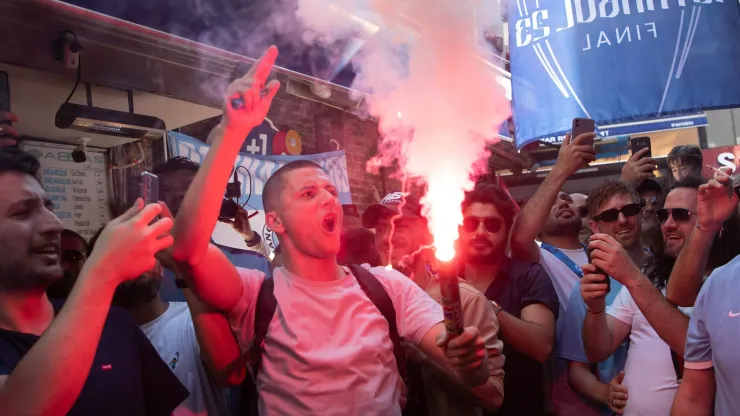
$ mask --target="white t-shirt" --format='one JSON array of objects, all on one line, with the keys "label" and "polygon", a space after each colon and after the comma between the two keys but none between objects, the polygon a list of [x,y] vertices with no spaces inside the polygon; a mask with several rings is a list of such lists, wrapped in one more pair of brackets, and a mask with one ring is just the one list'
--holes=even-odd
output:
[{"label": "white t-shirt", "polygon": [[[256,384],[259,392],[259,411],[261,415],[291,415],[310,414],[333,415],[400,415],[401,380],[398,373],[387,321],[362,290],[354,277],[349,273],[341,279],[327,282],[316,282],[303,279],[282,268],[277,268],[273,273],[277,309],[266,334],[261,364]],[[371,271],[386,290],[394,306],[399,336],[417,346],[426,333],[443,319],[442,308],[409,278],[395,271],[374,267]],[[256,299],[265,275],[255,270],[239,269],[244,287],[240,300],[229,315],[230,324],[243,351],[248,351],[253,335]]]},{"label": "white t-shirt", "polygon": [[[628,388],[629,396],[625,410],[624,415],[629,416],[645,416],[666,415],[670,414],[671,407],[679,386],[677,382],[676,374],[671,357],[670,347],[661,339],[638,308],[626,287],[622,287],[614,302],[606,309],[609,315],[631,326],[629,348],[624,370],[626,374],[622,384]],[[689,314],[691,308],[681,308],[682,312]]]},{"label": "white t-shirt", "polygon": [[[550,276],[556,291],[561,307],[560,316],[563,316],[563,308],[567,305],[570,296],[576,283],[580,280],[580,276],[576,275],[570,268],[553,254],[546,250],[540,247],[540,258],[539,262]],[[566,249],[560,248],[558,249],[579,267],[588,263],[588,257],[584,249]]]},{"label": "white t-shirt", "polygon": [[185,302],[170,302],[167,310],[158,318],[140,327],[164,361],[190,393],[187,399],[172,412],[176,416],[204,415],[219,416],[228,414],[226,391],[218,387],[204,367],[200,357],[200,350],[197,340],[189,308]]}]

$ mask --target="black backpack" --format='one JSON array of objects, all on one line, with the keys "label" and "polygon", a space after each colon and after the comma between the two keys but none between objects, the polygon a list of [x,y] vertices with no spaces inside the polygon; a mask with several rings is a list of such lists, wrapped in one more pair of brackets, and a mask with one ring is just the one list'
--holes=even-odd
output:
[{"label": "black backpack", "polygon": [[[408,363],[397,331],[395,310],[390,298],[382,285],[372,273],[360,265],[350,265],[349,268],[364,292],[389,323],[389,333],[393,346],[393,351],[398,367],[399,374],[408,388],[408,401],[403,413],[406,416],[423,416],[427,414],[426,403],[419,368]],[[266,278],[260,288],[256,304],[255,315],[253,344],[248,354],[248,363],[252,368],[252,376],[246,378],[242,385],[240,406],[241,410],[240,414],[247,416],[258,416],[258,395],[255,383],[260,366],[266,333],[276,311],[277,303],[274,293],[274,279]]]}]

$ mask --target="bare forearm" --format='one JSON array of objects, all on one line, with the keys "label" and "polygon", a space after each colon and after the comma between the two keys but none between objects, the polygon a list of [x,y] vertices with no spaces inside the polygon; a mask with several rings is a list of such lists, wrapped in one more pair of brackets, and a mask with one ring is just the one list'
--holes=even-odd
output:
[{"label": "bare forearm", "polygon": [[689,321],[689,317],[684,314],[666,300],[660,292],[643,274],[636,277],[635,283],[631,283],[628,289],[633,299],[638,307],[652,327],[658,334],[669,346],[674,351],[682,357],[684,352]]},{"label": "bare forearm", "polygon": [[548,359],[553,349],[554,337],[554,329],[551,330],[541,325],[519,319],[502,310],[498,315],[502,339],[518,351],[542,363]]},{"label": "bare forearm", "polygon": [[511,234],[511,248],[513,256],[520,259],[535,262],[539,260],[535,239],[546,223],[550,210],[554,204],[559,193],[567,179],[566,176],[553,169],[540,186],[532,197],[527,203],[518,216],[513,226]]},{"label": "bare forearm", "polygon": [[234,386],[240,384],[246,375],[246,366],[235,365],[241,359],[241,353],[237,342],[232,332],[227,318],[222,314],[209,309],[188,289],[183,289],[183,293],[191,313],[196,336],[200,350],[200,355],[203,362],[215,376],[218,383],[224,387]]},{"label": "bare forearm", "polygon": [[198,263],[205,255],[212,233],[217,221],[223,197],[234,163],[239,151],[242,141],[228,136],[236,133],[225,129],[223,134],[215,138],[202,166],[201,166],[184,199],[180,211],[177,216],[173,230],[174,241],[173,256],[176,260],[185,262],[193,265]]},{"label": "bare forearm", "polygon": [[35,414],[40,415],[65,415],[75,403],[88,377],[108,313],[115,286],[91,269],[83,271],[63,307],[49,327],[19,363],[0,389],[0,414],[7,415]]},{"label": "bare forearm", "polygon": [[585,351],[588,358],[592,363],[597,363],[602,361],[608,357],[613,352],[609,350],[611,343],[611,333],[608,326],[607,316],[604,310],[598,313],[587,312],[584,322],[583,330],[583,339]]},{"label": "bare forearm", "polygon": [[686,246],[680,253],[672,270],[670,278],[667,283],[666,294],[667,299],[672,303],[684,307],[693,306],[702,284],[707,265],[709,255],[714,238],[715,233],[694,229],[690,236]]},{"label": "bare forearm", "polygon": [[607,384],[601,383],[593,373],[590,368],[592,364],[568,362],[568,379],[571,386],[577,393],[594,401],[606,404],[609,388]]},{"label": "bare forearm", "polygon": [[713,415],[713,408],[712,403],[705,400],[693,400],[685,395],[682,395],[679,387],[679,391],[673,403],[670,415],[673,416],[709,416]]}]

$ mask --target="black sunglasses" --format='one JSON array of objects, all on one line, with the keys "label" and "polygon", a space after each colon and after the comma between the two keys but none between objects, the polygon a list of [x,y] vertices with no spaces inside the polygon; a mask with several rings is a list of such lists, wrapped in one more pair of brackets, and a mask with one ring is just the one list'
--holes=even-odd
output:
[{"label": "black sunglasses", "polygon": [[492,233],[496,233],[501,230],[503,223],[501,219],[493,217],[482,218],[476,217],[468,217],[463,220],[463,230],[466,232],[471,233],[476,231],[481,223],[483,223],[484,227],[488,232]]},{"label": "black sunglasses", "polygon": [[638,215],[642,209],[642,204],[636,203],[624,205],[621,209],[610,209],[603,212],[593,217],[594,221],[610,222],[614,222],[619,218],[619,214],[622,213],[626,217],[630,217]]},{"label": "black sunglasses", "polygon": [[691,216],[696,214],[684,208],[676,208],[668,209],[664,208],[656,211],[656,216],[659,223],[662,224],[666,222],[669,217],[673,217],[674,221],[679,222],[685,222],[689,220]]},{"label": "black sunglasses", "polygon": [[80,261],[83,259],[83,255],[81,252],[74,250],[64,250],[61,254],[61,258],[66,262],[71,263],[75,263]]}]

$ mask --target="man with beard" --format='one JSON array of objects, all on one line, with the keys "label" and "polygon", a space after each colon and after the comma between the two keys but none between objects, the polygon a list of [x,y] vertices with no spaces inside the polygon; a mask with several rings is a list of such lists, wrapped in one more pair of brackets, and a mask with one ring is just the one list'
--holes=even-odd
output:
[{"label": "man with beard", "polygon": [[506,376],[504,382],[505,400],[497,415],[544,415],[545,393],[542,381],[543,363],[547,361],[553,349],[555,334],[555,322],[558,312],[558,300],[552,281],[540,264],[509,259],[505,254],[508,237],[516,211],[514,204],[504,192],[493,184],[481,183],[466,195],[462,205],[463,217],[459,243],[464,269],[463,274],[466,281],[490,300],[499,321],[506,360],[504,367]]},{"label": "man with beard", "polygon": [[[489,354],[490,375],[486,384],[471,389],[461,385],[452,373],[437,365],[411,345],[405,345],[410,359],[422,366],[421,382],[426,400],[427,414],[431,416],[456,415],[482,415],[482,409],[490,413],[495,412],[501,405],[504,395],[504,358],[501,354],[503,346],[498,337],[499,325],[492,306],[483,294],[462,280],[459,284],[464,324],[479,328]],[[390,265],[408,276],[433,299],[441,304],[442,298],[438,276],[433,272],[434,254],[430,249],[425,249],[433,240],[426,220],[421,213],[421,204],[417,197],[396,192],[387,195],[378,203],[367,208],[362,217],[363,226],[375,229],[375,243],[380,252],[381,264]],[[413,391],[413,384],[408,390]]]},{"label": "man with beard", "polygon": [[0,149],[0,296],[0,415],[167,415],[187,397],[187,392],[167,368],[149,342],[126,313],[109,306],[115,289],[121,283],[134,278],[153,266],[155,253],[170,246],[173,239],[166,235],[172,225],[171,219],[154,220],[162,209],[157,205],[145,206],[140,199],[122,216],[108,224],[100,238],[98,252],[86,262],[66,302],[50,302],[44,290],[63,275],[60,262],[60,236],[64,227],[51,210],[52,204],[36,177],[40,166],[37,158],[17,148]]},{"label": "man with beard", "polygon": [[[161,184],[160,190],[162,199],[175,217],[178,213],[184,197],[199,169],[199,165],[187,158],[177,156],[155,166],[152,172],[159,176]],[[249,222],[248,215],[244,209],[238,207],[237,216],[231,223],[235,230],[245,238],[245,243],[249,249],[247,250],[219,245],[218,246],[235,266],[259,270],[270,275],[270,262],[264,254],[263,243],[259,234],[252,230]],[[164,272],[164,278],[162,282],[161,292],[164,299],[168,301],[185,301],[184,293],[179,290],[185,287],[184,279],[177,277],[173,271],[168,268]],[[220,196],[217,200],[222,201],[224,196]]]},{"label": "man with beard", "polygon": [[587,242],[592,233],[589,224],[589,219],[587,205],[588,196],[580,193],[573,193],[569,195],[574,202],[581,218],[581,229],[579,235],[579,239],[582,243]]},{"label": "man with beard", "polygon": [[[400,415],[402,406],[402,383],[394,349],[401,337],[438,364],[456,375],[466,386],[475,387],[487,382],[489,375],[488,355],[478,329],[469,327],[451,341],[446,335],[441,307],[405,276],[384,268],[351,271],[337,264],[343,213],[336,188],[325,171],[313,162],[305,160],[291,162],[276,170],[265,183],[262,194],[267,225],[277,234],[283,249],[284,267],[276,268],[271,279],[259,271],[236,268],[216,246],[209,243],[233,164],[249,132],[263,122],[280,84],[275,80],[266,82],[277,56],[277,49],[271,46],[245,76],[231,84],[224,102],[224,115],[211,148],[185,197],[174,228],[175,244],[172,257],[189,265],[188,286],[210,307],[228,317],[239,344],[254,359],[250,364],[259,396],[259,414]],[[395,319],[382,313],[370,296],[370,284],[381,291],[385,304],[393,308]],[[269,299],[273,306],[265,316],[265,304],[258,299]],[[204,339],[209,344],[220,340]]]},{"label": "man with beard", "polygon": [[[514,224],[511,237],[512,257],[525,261],[539,262],[550,277],[558,295],[560,319],[556,322],[556,338],[559,343],[563,343],[563,317],[574,287],[582,276],[580,265],[587,263],[587,254],[581,239],[583,222],[578,203],[569,195],[561,191],[566,181],[577,171],[595,159],[595,152],[593,146],[583,143],[594,138],[594,133],[580,135],[573,140],[567,135],[560,149],[556,164],[524,208]],[[558,354],[558,360],[552,359],[547,369],[547,381],[548,389],[552,385],[553,403],[556,413],[566,415],[583,413],[590,410],[571,389],[567,376],[568,359]],[[580,378],[595,379],[589,370],[579,367],[574,370],[583,373]],[[538,246],[534,240],[538,236],[542,243]],[[583,200],[580,204],[586,205],[587,197]]]},{"label": "man with beard", "polygon": [[[189,302],[165,302],[158,292],[163,275],[163,268],[158,260],[154,268],[145,272],[136,279],[123,283],[117,287],[113,297],[113,304],[128,311],[157,351],[159,355],[190,393],[187,399],[173,411],[173,416],[200,415],[227,415],[226,391],[218,387],[215,378],[207,371],[201,359],[201,352],[189,306],[198,305],[192,294],[185,290]],[[90,239],[88,256],[92,256],[102,229]],[[233,351],[232,358],[238,357],[238,351]],[[163,205],[163,211],[167,217],[167,211]],[[218,353],[225,353],[224,349],[219,349]],[[224,331],[228,331],[228,326],[223,326]]]},{"label": "man with beard", "polygon": [[662,243],[660,225],[657,220],[656,215],[656,211],[661,208],[661,199],[663,191],[659,183],[652,179],[645,179],[636,189],[637,192],[643,205],[643,218],[641,238],[642,245],[654,252],[659,250]]},{"label": "man with beard", "polygon": [[[740,415],[740,383],[738,359],[738,335],[740,331],[740,288],[738,276],[740,265],[740,257],[736,257],[724,266],[714,270],[699,293],[689,325],[685,353],[685,373],[673,405],[671,415],[678,416],[711,415]],[[707,267],[710,255],[708,247],[716,234],[723,229],[723,223],[733,216],[738,207],[738,198],[731,188],[730,169],[722,170],[708,184],[702,185],[699,191],[696,226],[688,238],[687,248],[680,255],[676,265],[685,264],[695,272],[691,279],[700,278],[701,271]],[[688,266],[689,260],[697,264]],[[672,273],[671,280],[676,276]]]},{"label": "man with beard", "polygon": [[63,277],[58,281],[52,284],[47,290],[48,297],[52,299],[62,299],[67,298],[73,287],[84,265],[88,248],[88,242],[81,236],[72,230],[64,229],[61,235],[61,264],[63,272]]},{"label": "man with beard", "polygon": [[[677,359],[683,354],[689,318],[664,298],[665,281],[671,272],[665,261],[658,261],[657,267],[640,270],[634,263],[644,261],[645,256],[638,256],[642,248],[635,242],[639,229],[639,213],[635,206],[637,197],[623,191],[612,195],[611,200],[594,209],[599,213],[595,218],[606,224],[593,226],[604,233],[594,234],[589,245],[592,251],[591,264],[583,266],[587,274],[582,280],[581,292],[588,309],[584,322],[583,332],[585,352],[592,361],[599,361],[614,353],[625,340],[629,339],[623,386],[628,390],[619,394],[603,394],[613,409],[621,409],[626,414],[668,414],[681,378],[681,369]],[[656,212],[665,244],[662,251],[667,260],[675,259],[683,248],[687,237],[696,225],[697,191],[701,182],[693,178],[688,178],[673,187],[665,198],[665,206]],[[623,285],[607,310],[605,299],[609,291],[604,274],[597,274],[597,267]],[[619,217],[610,228],[607,221],[615,216]],[[617,290],[612,283],[611,292]]]}]

